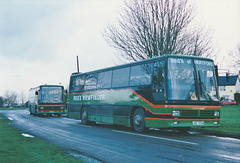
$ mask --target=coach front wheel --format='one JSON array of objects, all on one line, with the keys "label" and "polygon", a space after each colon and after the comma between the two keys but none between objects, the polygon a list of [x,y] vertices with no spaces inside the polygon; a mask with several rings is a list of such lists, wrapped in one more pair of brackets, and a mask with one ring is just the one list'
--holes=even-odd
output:
[{"label": "coach front wheel", "polygon": [[144,113],[142,109],[138,108],[139,109],[135,110],[133,115],[132,122],[134,130],[138,132],[141,132],[145,130],[145,124]]}]

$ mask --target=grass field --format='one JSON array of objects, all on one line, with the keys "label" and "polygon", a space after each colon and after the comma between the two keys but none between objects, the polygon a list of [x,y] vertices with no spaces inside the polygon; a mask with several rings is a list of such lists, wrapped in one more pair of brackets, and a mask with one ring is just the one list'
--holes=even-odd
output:
[{"label": "grass field", "polygon": [[234,105],[231,105],[227,106],[222,106],[221,108],[220,123],[220,127],[216,128],[205,128],[205,130],[218,131],[218,132],[235,133],[240,134],[240,106]]},{"label": "grass field", "polygon": [[[67,154],[59,147],[55,145],[35,137],[34,138],[26,137],[22,136],[20,132],[9,125],[9,120],[7,119],[0,118],[0,162],[8,162],[12,163],[12,162],[16,163],[17,162],[36,162],[41,163],[52,162],[50,163],[57,162],[55,163],[62,162],[68,162],[77,163],[82,162],[82,161]],[[0,113],[0,117],[4,117],[1,115]]]}]

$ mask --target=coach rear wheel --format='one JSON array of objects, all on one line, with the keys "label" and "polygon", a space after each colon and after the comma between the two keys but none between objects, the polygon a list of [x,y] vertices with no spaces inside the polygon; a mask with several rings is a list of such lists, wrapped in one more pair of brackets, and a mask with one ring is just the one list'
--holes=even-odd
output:
[{"label": "coach rear wheel", "polygon": [[140,109],[135,110],[135,111],[133,115],[132,121],[133,127],[135,131],[140,132],[144,131],[145,127],[145,123],[144,114],[143,110],[139,108]]},{"label": "coach rear wheel", "polygon": [[35,106],[35,114],[33,115],[38,116],[38,110]]},{"label": "coach rear wheel", "polygon": [[84,125],[88,123],[88,117],[86,107],[83,107],[81,113],[81,124],[85,124]]},{"label": "coach rear wheel", "polygon": [[29,109],[30,115],[34,115],[33,114],[31,110],[31,106],[29,106]]}]

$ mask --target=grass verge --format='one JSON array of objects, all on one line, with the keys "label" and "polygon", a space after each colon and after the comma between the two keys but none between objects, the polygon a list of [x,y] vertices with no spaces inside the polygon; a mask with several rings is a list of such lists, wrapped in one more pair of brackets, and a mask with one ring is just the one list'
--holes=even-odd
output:
[{"label": "grass verge", "polygon": [[[6,119],[0,119],[0,162],[40,162],[38,163],[45,162],[43,163],[50,162],[68,162],[77,163],[82,162],[82,161],[78,159],[64,153],[61,148],[53,144],[50,144],[47,142],[38,138],[23,137],[19,131],[13,128],[8,124],[10,120]],[[2,116],[1,113],[0,116]]]},{"label": "grass verge", "polygon": [[221,108],[220,123],[220,127],[216,128],[204,128],[204,130],[207,130],[220,132],[231,133],[240,134],[240,106],[236,105],[231,105],[227,106],[222,106]]},{"label": "grass verge", "polygon": [[17,108],[0,108],[0,110],[17,110],[28,109],[25,107],[21,107]]}]

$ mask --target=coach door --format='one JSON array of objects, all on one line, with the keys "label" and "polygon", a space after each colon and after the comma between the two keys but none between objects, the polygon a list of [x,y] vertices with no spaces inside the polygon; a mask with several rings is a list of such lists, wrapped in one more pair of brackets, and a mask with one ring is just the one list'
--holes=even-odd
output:
[{"label": "coach door", "polygon": [[153,92],[153,100],[156,101],[164,101],[164,91],[165,93],[164,84],[164,61],[160,61],[152,63],[154,64],[153,73],[153,88],[152,86],[153,90],[152,90]]}]

